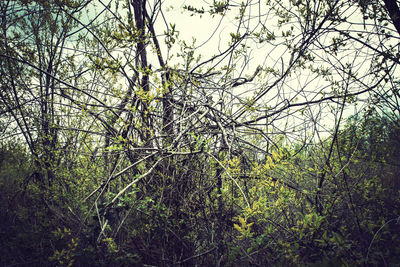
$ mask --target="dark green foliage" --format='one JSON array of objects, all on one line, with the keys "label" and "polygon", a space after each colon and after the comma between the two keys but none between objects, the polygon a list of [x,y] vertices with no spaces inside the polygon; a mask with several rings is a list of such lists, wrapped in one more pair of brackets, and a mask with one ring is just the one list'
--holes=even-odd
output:
[{"label": "dark green foliage", "polygon": [[[291,158],[275,151],[264,165],[244,166],[234,158],[228,164],[230,173],[251,173],[246,179],[245,192],[251,204],[247,209],[243,198],[234,185],[225,184],[219,193],[215,191],[206,192],[208,177],[215,175],[216,164],[209,165],[210,158],[195,157],[190,161],[181,161],[183,165],[175,164],[174,176],[165,176],[162,167],[153,178],[158,182],[134,187],[126,194],[120,196],[113,205],[109,205],[116,195],[109,193],[96,208],[81,201],[78,196],[89,194],[94,187],[87,183],[83,189],[79,169],[57,172],[58,176],[70,177],[67,188],[56,184],[44,188],[40,181],[30,179],[34,169],[29,155],[20,145],[4,144],[1,149],[1,240],[2,266],[15,264],[51,266],[55,265],[86,266],[128,266],[146,264],[158,266],[168,266],[177,261],[183,266],[220,264],[226,266],[300,266],[363,265],[379,266],[383,264],[393,265],[400,260],[400,245],[398,235],[400,228],[399,174],[400,168],[395,161],[399,158],[397,122],[388,120],[377,115],[370,115],[357,123],[351,120],[338,136],[336,149],[330,162],[333,172],[327,175],[326,185],[322,190],[322,210],[317,213],[314,199],[315,187],[311,178],[319,175],[325,167],[320,161],[313,161],[325,152],[317,149]],[[102,236],[99,220],[101,213],[107,221]]]},{"label": "dark green foliage", "polygon": [[29,156],[20,145],[10,143],[8,144],[2,144],[0,150],[0,160],[1,164],[0,173],[1,206],[0,213],[1,226],[0,231],[1,265],[4,266],[16,264],[33,265],[39,265],[44,262],[46,262],[50,252],[48,248],[50,235],[48,219],[44,220],[42,218],[48,218],[48,214],[42,206],[38,195],[27,189],[28,184],[33,183],[29,180],[31,176],[31,162]]}]

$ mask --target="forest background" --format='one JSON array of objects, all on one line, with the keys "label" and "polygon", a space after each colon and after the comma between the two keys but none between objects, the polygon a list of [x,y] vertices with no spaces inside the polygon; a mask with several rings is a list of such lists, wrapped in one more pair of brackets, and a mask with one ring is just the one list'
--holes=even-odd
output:
[{"label": "forest background", "polygon": [[150,0],[2,0],[0,4],[0,253],[0,265],[6,266],[393,266],[400,261],[400,164],[400,98],[400,13],[398,0],[322,0],[172,1]]}]

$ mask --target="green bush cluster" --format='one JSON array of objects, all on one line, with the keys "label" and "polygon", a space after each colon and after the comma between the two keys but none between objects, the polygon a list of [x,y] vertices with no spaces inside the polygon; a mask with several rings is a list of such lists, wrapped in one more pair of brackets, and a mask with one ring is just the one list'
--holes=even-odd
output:
[{"label": "green bush cluster", "polygon": [[[123,194],[117,194],[131,180],[114,181],[98,199],[88,196],[102,186],[101,176],[105,171],[100,159],[96,164],[82,154],[76,158],[72,168],[63,163],[52,170],[57,180],[49,185],[35,178],[38,169],[34,159],[19,143],[2,143],[0,150],[0,188],[1,192],[0,265],[50,266],[195,266],[395,266],[400,260],[400,190],[398,161],[400,154],[399,138],[400,130],[396,123],[376,115],[364,118],[358,126],[351,120],[335,140],[327,139],[325,144],[317,144],[311,149],[304,149],[299,153],[294,153],[295,148],[275,149],[264,160],[255,160],[248,165],[240,155],[229,158],[223,153],[213,158],[206,153],[173,159],[154,171],[152,178],[136,184]],[[333,141],[334,147],[328,162],[326,156]],[[138,167],[144,172],[147,168],[145,164]]]}]

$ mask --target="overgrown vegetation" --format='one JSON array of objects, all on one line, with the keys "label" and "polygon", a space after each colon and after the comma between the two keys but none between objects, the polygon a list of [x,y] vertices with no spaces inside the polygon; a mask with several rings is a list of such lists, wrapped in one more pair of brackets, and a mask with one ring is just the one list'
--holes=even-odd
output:
[{"label": "overgrown vegetation", "polygon": [[[161,171],[154,175],[152,183],[133,186],[128,193],[119,195],[111,206],[116,194],[109,190],[95,206],[83,199],[100,185],[88,181],[87,175],[97,173],[95,168],[82,170],[80,164],[88,164],[84,156],[74,167],[55,174],[67,183],[46,185],[35,179],[35,168],[31,155],[19,144],[3,143],[1,149],[1,232],[2,266],[18,264],[27,265],[94,266],[156,265],[211,265],[236,266],[259,265],[267,266],[340,265],[395,265],[400,259],[399,242],[400,192],[398,159],[400,155],[398,123],[375,114],[361,119],[350,120],[343,131],[338,134],[328,167],[324,159],[327,147],[316,143],[312,149],[303,149],[294,155],[295,149],[275,150],[264,160],[246,164],[244,158],[234,156],[226,165],[226,173],[220,176],[223,184],[219,192],[212,183],[218,171],[218,159],[193,157],[182,163],[178,160],[169,163],[177,169],[174,177],[165,177]],[[324,174],[326,186],[320,190],[316,184]],[[329,138],[323,141],[328,144],[333,141]],[[122,187],[129,182],[120,181]]]},{"label": "overgrown vegetation", "polygon": [[[214,1],[210,3],[185,1],[185,5],[170,6],[164,1],[133,0],[129,1],[36,1],[9,0],[0,2],[0,133],[0,266],[394,266],[400,262],[400,148],[399,63],[400,23],[396,16],[399,11],[396,1],[371,2],[333,1]],[[173,10],[194,19],[201,18],[217,25],[202,44],[183,38],[185,25],[175,24]]]}]

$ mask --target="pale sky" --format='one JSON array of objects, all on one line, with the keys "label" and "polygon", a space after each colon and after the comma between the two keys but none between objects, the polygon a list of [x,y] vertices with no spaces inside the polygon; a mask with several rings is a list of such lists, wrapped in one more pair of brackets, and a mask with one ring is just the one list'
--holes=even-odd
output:
[{"label": "pale sky", "polygon": [[[233,18],[238,12],[238,8],[232,7],[227,16],[214,15],[210,16],[206,11],[210,4],[205,1],[177,0],[164,0],[163,5],[163,13],[165,20],[160,13],[155,26],[156,33],[160,35],[159,39],[165,58],[167,49],[163,42],[165,29],[170,28],[174,23],[179,34],[177,40],[185,40],[189,46],[192,42],[192,38],[196,39],[195,56],[201,54],[203,61],[226,49],[231,38],[230,33],[243,33],[245,28],[252,29],[257,26],[259,20],[268,26],[269,31],[277,31],[276,20],[265,5],[263,0],[260,5],[251,5],[246,12],[246,16],[252,16],[252,20],[241,29],[237,29],[237,21]],[[268,103],[272,106],[277,105],[284,99],[294,100],[296,96],[298,103],[318,99],[318,92],[328,86],[328,82],[321,78],[315,78],[308,70],[304,69],[295,73],[286,79],[284,83],[272,91],[257,103]],[[258,65],[274,68],[280,71],[286,68],[290,57],[286,47],[282,44],[257,44],[251,41],[244,42],[251,47],[249,55],[241,76],[251,75]],[[364,62],[363,53],[354,47],[357,54],[342,54],[337,57],[338,63],[343,64],[347,62],[353,64],[355,72],[364,73],[370,66],[368,59]],[[243,96],[251,96],[253,92],[275,78],[269,75],[250,84],[237,89],[235,94]],[[334,115],[327,109],[320,113],[319,106],[315,105],[308,110],[308,116],[322,119],[322,123],[331,128],[334,122]],[[190,11],[183,11],[183,5],[191,5],[198,8],[204,6],[206,12],[202,16],[198,14],[191,16]],[[352,10],[347,10],[351,19],[357,23],[362,21],[359,15],[355,15],[356,7]],[[179,42],[175,44],[168,55],[173,55],[179,52]],[[353,104],[346,110],[345,117],[353,114],[356,108]],[[360,102],[356,110],[366,107],[368,103]],[[296,22],[283,26],[287,28],[293,25],[295,29],[299,26]],[[176,57],[172,57],[168,64],[173,67]],[[300,42],[301,35],[294,38],[295,42]],[[363,25],[359,23],[360,31],[364,30]],[[331,39],[327,38],[322,41],[329,43]],[[257,3],[260,1],[247,1],[251,3]],[[281,35],[281,28],[276,34]],[[238,69],[237,74],[243,70]],[[157,61],[154,55],[154,63]],[[292,120],[296,121],[295,115]],[[149,54],[149,59],[153,56]],[[332,67],[336,62],[332,62]]]}]

